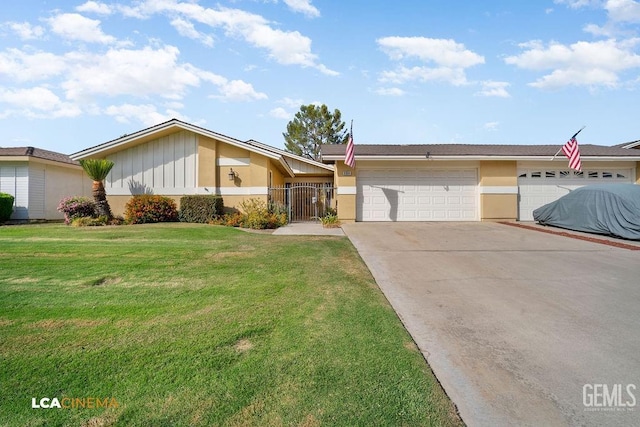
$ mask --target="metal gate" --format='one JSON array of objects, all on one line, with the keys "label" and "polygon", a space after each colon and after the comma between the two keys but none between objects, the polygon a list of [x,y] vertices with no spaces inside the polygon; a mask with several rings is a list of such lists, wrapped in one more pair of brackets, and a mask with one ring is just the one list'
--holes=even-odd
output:
[{"label": "metal gate", "polygon": [[334,189],[332,183],[298,183],[294,184],[285,184],[285,186],[269,188],[269,199],[270,207],[276,210],[285,211],[289,222],[295,222],[318,221],[321,217],[325,216],[327,212],[332,206],[334,195]]}]

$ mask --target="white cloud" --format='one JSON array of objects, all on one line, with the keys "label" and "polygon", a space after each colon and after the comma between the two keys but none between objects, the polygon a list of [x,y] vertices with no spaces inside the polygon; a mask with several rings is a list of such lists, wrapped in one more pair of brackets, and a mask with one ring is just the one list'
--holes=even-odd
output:
[{"label": "white cloud", "polygon": [[112,7],[104,3],[93,1],[90,0],[81,5],[76,7],[76,10],[80,12],[91,13],[103,15],[109,15],[113,12]]},{"label": "white cloud", "polygon": [[472,66],[484,63],[484,57],[466,49],[464,45],[449,39],[436,39],[421,37],[385,37],[377,40],[378,45],[392,60],[397,61],[416,59],[429,65],[408,67],[403,64],[391,71],[383,71],[378,79],[382,82],[402,83],[413,80],[422,81],[444,81],[457,86],[467,84],[465,69]]},{"label": "white cloud", "polygon": [[405,94],[405,91],[401,89],[396,87],[391,87],[393,88],[379,88],[374,92],[380,95],[387,96],[401,96]]},{"label": "white cloud", "polygon": [[416,66],[411,68],[401,66],[392,71],[383,71],[380,76],[379,81],[385,83],[387,82],[399,84],[405,83],[409,81],[443,81],[458,86],[467,84],[466,76],[463,69],[442,67],[437,68],[423,67]]},{"label": "white cloud", "polygon": [[620,24],[631,23],[640,23],[640,3],[636,0],[553,0],[559,4],[564,4],[573,9],[588,7],[606,10],[608,20],[604,25],[588,24],[584,27],[584,31],[597,36],[605,36],[609,37],[618,33],[622,34],[625,32],[620,29]]},{"label": "white cloud", "polygon": [[314,68],[327,75],[334,76],[339,73],[318,62],[318,56],[312,53],[311,48],[312,40],[296,31],[284,31],[273,27],[270,22],[261,16],[238,9],[233,9],[219,6],[215,8],[207,8],[195,3],[172,0],[144,0],[130,10],[118,9],[127,16],[144,17],[159,13],[174,15],[179,13],[183,19],[194,21],[215,28],[223,28],[228,36],[235,37],[240,37],[255,47],[266,50],[270,58],[283,65],[297,65]]},{"label": "white cloud", "polygon": [[252,85],[240,80],[232,80],[220,86],[219,89],[221,96],[213,96],[213,97],[222,99],[228,101],[248,101],[259,100],[268,98],[265,93],[255,91]]},{"label": "white cloud", "polygon": [[465,46],[450,39],[436,39],[421,37],[386,37],[376,40],[383,51],[393,60],[399,60],[414,57],[424,62],[432,62],[441,66],[455,68],[467,68],[474,65],[483,64],[485,61],[483,57],[465,48]]},{"label": "white cloud", "polygon": [[41,38],[44,34],[44,29],[40,26],[34,26],[27,22],[9,22],[2,25],[4,27],[8,28],[21,38],[23,40],[30,40],[37,39]]},{"label": "white cloud", "polygon": [[104,113],[114,117],[118,122],[125,123],[130,123],[132,118],[146,126],[152,126],[169,120],[175,118],[185,121],[190,121],[187,117],[172,109],[167,109],[164,113],[158,112],[155,106],[150,104],[142,104],[138,105],[130,104],[124,104],[120,105],[111,105],[104,109]]},{"label": "white cloud", "polygon": [[172,46],[166,46],[158,49],[147,47],[139,50],[123,49],[111,49],[104,53],[96,54],[81,52],[75,52],[67,55],[67,61],[74,63],[68,67],[68,76],[63,85],[68,99],[81,100],[97,95],[115,96],[122,95],[148,96],[159,95],[168,99],[181,99],[188,88],[198,86],[201,80],[197,73],[197,69],[187,64],[178,64],[179,49]]},{"label": "white cloud", "polygon": [[278,107],[273,109],[269,112],[270,116],[279,119],[290,120],[292,116],[292,115],[283,108],[282,107]]},{"label": "white cloud", "polygon": [[640,41],[640,39],[631,39],[619,42],[613,39],[603,41],[591,42],[580,41],[570,45],[565,45],[558,43],[550,43],[547,47],[536,41],[527,43],[520,46],[526,49],[523,53],[505,58],[506,63],[520,68],[539,71],[546,70],[552,70],[548,73],[529,85],[540,88],[556,88],[566,86],[597,86],[614,87],[619,84],[620,74],[624,71],[640,67],[640,56],[632,50]]},{"label": "white cloud", "polygon": [[483,127],[485,130],[494,131],[498,129],[500,123],[496,121],[492,122],[488,122],[483,125]]},{"label": "white cloud", "polygon": [[[74,51],[61,55],[43,52],[32,53],[11,49],[0,53],[0,76],[18,82],[43,81],[47,84],[28,91],[21,89],[3,89],[1,102],[19,110],[5,111],[1,113],[4,117],[22,111],[25,116],[33,117],[36,111],[41,116],[57,117],[78,115],[82,112],[99,114],[101,110],[99,104],[102,98],[124,96],[138,98],[160,98],[165,100],[166,113],[153,114],[148,108],[127,109],[145,124],[183,108],[182,100],[190,88],[199,87],[206,83],[214,86],[204,89],[215,93],[215,97],[228,101],[249,101],[267,99],[267,94],[255,90],[251,84],[240,80],[230,80],[224,77],[179,61],[179,50],[171,45],[159,48],[127,49],[112,48],[105,52]],[[122,120],[125,116],[122,108],[115,110],[111,108],[107,113]],[[20,104],[19,99],[24,99],[25,105]]]},{"label": "white cloud", "polygon": [[320,13],[318,9],[312,5],[310,0],[284,0],[284,3],[293,11],[302,13],[309,17],[314,18],[319,17]]},{"label": "white cloud", "polygon": [[93,43],[110,44],[116,42],[116,37],[104,34],[100,27],[100,21],[88,18],[76,13],[64,13],[55,16],[47,20],[53,32],[66,39]]},{"label": "white cloud", "polygon": [[286,97],[277,101],[277,102],[286,106],[290,108],[295,108],[297,109],[305,103],[302,99],[294,99],[287,97]]},{"label": "white cloud", "polygon": [[177,18],[171,21],[171,25],[177,30],[180,35],[202,42],[205,45],[211,47],[214,43],[213,37],[209,35],[200,32],[195,29],[194,24],[181,18]]},{"label": "white cloud", "polygon": [[640,22],[640,3],[633,0],[607,0],[605,6],[610,19],[617,22],[625,22],[636,23]]},{"label": "white cloud", "polygon": [[0,75],[4,75],[19,82],[34,81],[45,79],[62,74],[66,69],[66,65],[64,57],[46,52],[27,53],[15,48],[12,48],[0,53]]},{"label": "white cloud", "polygon": [[47,88],[41,87],[32,87],[34,88],[6,89],[0,89],[0,102],[9,105],[10,109],[4,112],[7,116],[13,114],[26,116],[32,118],[38,118],[47,117],[51,118],[62,117],[74,117],[81,114],[81,110],[78,106],[65,102],[61,101],[59,97]]},{"label": "white cloud", "polygon": [[603,0],[554,0],[554,4],[564,4],[571,8],[576,9],[589,6],[597,6],[601,4]]},{"label": "white cloud", "polygon": [[489,81],[485,81],[481,83],[483,88],[475,94],[480,96],[495,97],[501,97],[506,98],[511,97],[507,89],[511,84],[507,82]]}]

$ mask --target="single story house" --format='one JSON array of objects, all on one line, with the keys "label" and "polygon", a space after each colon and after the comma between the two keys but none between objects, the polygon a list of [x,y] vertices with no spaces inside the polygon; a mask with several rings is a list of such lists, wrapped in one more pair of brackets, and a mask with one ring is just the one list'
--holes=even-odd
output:
[{"label": "single story house", "polygon": [[337,192],[337,208],[340,219],[344,221],[488,221],[511,220],[531,221],[533,210],[560,197],[579,186],[595,183],[640,183],[640,151],[631,148],[640,148],[640,141],[615,147],[581,144],[582,172],[569,170],[567,158],[561,153],[552,161],[554,155],[562,145],[477,145],[455,144],[401,145],[355,145],[355,165],[353,169],[345,165],[345,145],[327,145],[322,147],[322,161],[335,166],[334,182]]},{"label": "single story house", "polygon": [[56,220],[65,218],[62,214],[56,210],[61,199],[68,196],[78,195],[91,196],[92,182],[87,176],[77,161],[72,160],[69,156],[55,152],[32,147],[0,147],[0,192],[11,194],[14,198],[14,209],[11,219],[16,220]]},{"label": "single story house", "polygon": [[[242,141],[179,120],[174,119],[75,153],[70,156],[74,160],[93,158],[105,158],[114,162],[114,166],[105,181],[107,197],[114,214],[122,214],[127,201],[135,194],[154,194],[172,197],[179,203],[180,196],[198,194],[213,194],[222,196],[226,207],[235,208],[246,199],[257,198],[267,201],[270,189],[304,185],[310,188],[332,186],[335,166],[314,161],[252,140]],[[313,196],[315,203],[319,198]]]}]

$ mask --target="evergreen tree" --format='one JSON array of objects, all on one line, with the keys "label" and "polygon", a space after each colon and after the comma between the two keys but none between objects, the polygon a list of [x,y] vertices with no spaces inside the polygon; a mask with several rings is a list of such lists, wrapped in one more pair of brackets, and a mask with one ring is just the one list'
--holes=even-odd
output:
[{"label": "evergreen tree", "polygon": [[287,132],[283,134],[285,141],[285,147],[286,151],[315,160],[320,160],[320,150],[322,145],[329,144],[346,144],[348,138],[348,134],[345,123],[341,118],[341,112],[336,108],[332,114],[326,105],[318,106],[312,104],[300,106],[300,111],[296,113],[294,119],[287,124]]}]

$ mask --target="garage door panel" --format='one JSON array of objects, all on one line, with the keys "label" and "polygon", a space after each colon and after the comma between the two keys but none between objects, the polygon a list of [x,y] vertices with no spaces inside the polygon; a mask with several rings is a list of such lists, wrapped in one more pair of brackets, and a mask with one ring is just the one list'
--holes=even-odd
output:
[{"label": "garage door panel", "polygon": [[437,169],[414,169],[410,170],[370,169],[359,171],[357,179],[358,195],[357,220],[362,221],[446,221],[457,220],[474,221],[478,218],[477,170]]},{"label": "garage door panel", "polygon": [[540,168],[523,168],[518,171],[519,198],[518,203],[518,219],[522,221],[533,221],[533,211],[539,207],[552,202],[574,190],[585,185],[613,183],[633,183],[633,175],[630,169],[603,169],[590,168],[583,172],[579,172],[567,170],[556,170]]}]

